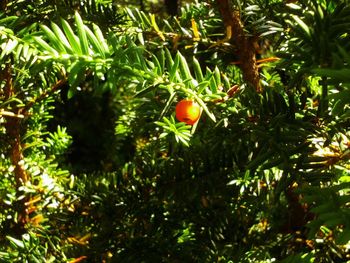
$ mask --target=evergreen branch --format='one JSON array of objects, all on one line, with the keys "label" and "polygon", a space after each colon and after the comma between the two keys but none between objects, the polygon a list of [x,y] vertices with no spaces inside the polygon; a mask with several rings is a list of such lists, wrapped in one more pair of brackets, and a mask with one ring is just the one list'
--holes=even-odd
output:
[{"label": "evergreen branch", "polygon": [[22,112],[26,112],[30,109],[31,109],[33,105],[45,99],[56,91],[60,89],[65,85],[67,84],[67,78],[63,78],[63,79],[57,81],[49,90],[45,91],[36,98],[28,103],[23,109]]}]

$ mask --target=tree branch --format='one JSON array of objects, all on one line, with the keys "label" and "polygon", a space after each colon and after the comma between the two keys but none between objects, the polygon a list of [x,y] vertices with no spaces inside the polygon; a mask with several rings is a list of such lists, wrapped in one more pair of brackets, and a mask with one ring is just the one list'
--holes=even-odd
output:
[{"label": "tree branch", "polygon": [[[14,110],[16,113],[11,112],[12,114],[8,112],[1,111],[0,114],[5,117],[6,120],[5,125],[6,133],[9,140],[10,148],[10,157],[12,165],[15,167],[14,172],[15,179],[17,188],[23,185],[29,180],[29,176],[23,166],[23,162],[24,158],[23,154],[21,141],[22,127],[22,118],[18,118],[21,116],[20,109],[14,106]],[[5,100],[9,100],[15,93],[13,85],[12,74],[12,67],[10,63],[7,63],[4,70],[0,73],[2,77],[5,81],[4,94]],[[25,203],[27,199],[25,198],[19,201],[17,210],[18,212],[18,220],[19,224],[17,226],[19,231],[22,231],[28,219],[28,215],[26,209]]]},{"label": "tree branch", "polygon": [[237,10],[231,11],[232,9],[230,5],[229,0],[217,0],[220,12],[223,18],[224,23],[227,29],[229,26],[231,29],[231,37],[240,52],[239,55],[240,59],[240,63],[242,70],[244,80],[249,83],[254,87],[257,92],[261,92],[261,86],[260,79],[256,57],[256,47],[257,41],[256,37],[247,36],[244,31],[244,26],[240,18],[240,12]]},{"label": "tree branch", "polygon": [[6,111],[2,109],[0,109],[0,116],[10,117],[23,119],[25,116],[22,114],[18,114],[8,111]]},{"label": "tree branch", "polygon": [[61,88],[66,84],[68,80],[65,77],[64,79],[58,80],[49,90],[45,91],[39,96],[28,103],[22,110],[22,112],[26,112],[31,109],[32,106],[37,103],[45,99],[50,95]]}]

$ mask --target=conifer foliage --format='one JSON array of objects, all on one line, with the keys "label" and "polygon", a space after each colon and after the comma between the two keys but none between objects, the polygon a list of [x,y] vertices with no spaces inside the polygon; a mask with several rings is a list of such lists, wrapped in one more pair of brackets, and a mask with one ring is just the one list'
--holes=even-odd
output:
[{"label": "conifer foliage", "polygon": [[[131,6],[128,1],[90,0],[74,1],[8,0],[1,2],[0,11],[0,262],[299,262],[345,262],[350,259],[350,174],[350,77],[350,6],[348,0],[250,1],[223,0],[185,1],[173,10],[145,0]],[[180,101],[196,106],[195,121],[181,120],[175,113]]]}]

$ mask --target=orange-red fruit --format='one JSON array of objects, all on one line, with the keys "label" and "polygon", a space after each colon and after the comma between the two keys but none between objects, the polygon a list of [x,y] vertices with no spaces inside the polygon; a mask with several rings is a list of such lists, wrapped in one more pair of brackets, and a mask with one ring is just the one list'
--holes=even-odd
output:
[{"label": "orange-red fruit", "polygon": [[200,115],[200,107],[197,103],[193,101],[188,99],[184,99],[177,103],[175,110],[176,112],[176,118],[181,122],[183,122],[187,124],[192,125],[199,119]]}]

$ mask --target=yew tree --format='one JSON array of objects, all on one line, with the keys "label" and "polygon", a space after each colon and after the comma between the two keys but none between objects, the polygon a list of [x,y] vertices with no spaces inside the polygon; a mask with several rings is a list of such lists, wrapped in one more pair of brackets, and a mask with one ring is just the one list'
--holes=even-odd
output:
[{"label": "yew tree", "polygon": [[271,0],[218,0],[170,2],[140,1],[64,0],[6,0],[0,4],[0,262],[345,262],[349,260],[350,238],[349,207],[350,103],[350,6],[347,0],[307,0],[293,1]]}]

